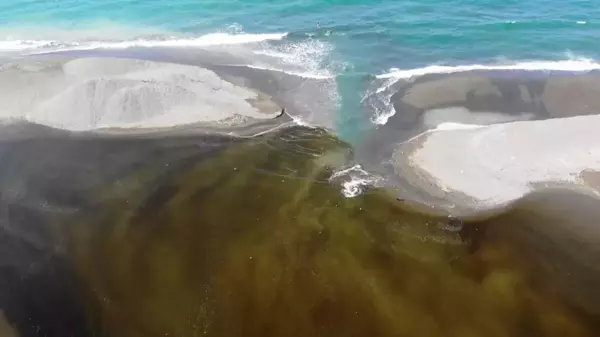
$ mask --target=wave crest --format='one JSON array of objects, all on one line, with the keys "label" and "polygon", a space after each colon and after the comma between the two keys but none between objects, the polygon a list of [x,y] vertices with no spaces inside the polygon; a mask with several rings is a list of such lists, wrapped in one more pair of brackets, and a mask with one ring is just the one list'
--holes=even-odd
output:
[{"label": "wave crest", "polygon": [[0,51],[29,51],[30,54],[45,53],[52,51],[85,50],[100,49],[122,49],[136,47],[201,47],[240,44],[256,43],[271,40],[279,40],[286,37],[288,33],[250,34],[211,33],[197,37],[185,37],[164,36],[142,37],[121,41],[104,41],[100,40],[76,41],[44,40],[8,40],[0,41]]},{"label": "wave crest", "polygon": [[456,66],[432,65],[420,68],[408,69],[391,68],[389,73],[378,75],[377,78],[382,79],[394,78],[397,79],[404,79],[431,74],[443,74],[474,71],[500,71],[504,70],[539,71],[555,71],[578,72],[592,71],[600,69],[600,64],[594,60],[584,58],[574,59],[556,61],[537,61],[519,62],[503,64],[492,64],[488,65],[482,64],[460,65]]}]

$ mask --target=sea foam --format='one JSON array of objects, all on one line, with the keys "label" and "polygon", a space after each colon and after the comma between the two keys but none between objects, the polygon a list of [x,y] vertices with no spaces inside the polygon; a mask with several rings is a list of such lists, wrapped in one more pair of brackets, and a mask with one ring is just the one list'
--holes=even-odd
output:
[{"label": "sea foam", "polygon": [[433,65],[420,68],[408,69],[391,68],[389,73],[378,75],[377,78],[384,79],[392,78],[397,79],[402,79],[431,74],[442,74],[475,71],[499,71],[506,70],[539,71],[556,71],[579,72],[591,71],[600,69],[600,63],[592,59],[581,58],[577,59],[556,61],[535,61],[519,62],[503,64],[494,64],[486,65],[482,64],[462,65],[455,66]]},{"label": "sea foam", "polygon": [[184,37],[160,36],[145,38],[135,38],[130,40],[118,41],[89,40],[73,41],[49,40],[36,40],[6,39],[0,42],[0,51],[23,51],[32,54],[46,53],[53,51],[87,50],[100,49],[122,49],[136,47],[202,47],[224,45],[255,43],[271,40],[279,40],[285,38],[288,33],[246,34],[211,33],[197,37]]}]

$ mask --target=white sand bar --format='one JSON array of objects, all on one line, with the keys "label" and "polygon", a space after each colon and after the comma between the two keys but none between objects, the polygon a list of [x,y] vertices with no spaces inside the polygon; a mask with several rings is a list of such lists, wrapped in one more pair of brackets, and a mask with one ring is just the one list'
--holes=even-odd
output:
[{"label": "white sand bar", "polygon": [[409,157],[410,164],[419,168],[432,179],[431,183],[443,190],[461,192],[477,200],[480,204],[495,205],[516,199],[533,190],[535,183],[563,182],[582,183],[581,175],[584,170],[600,170],[600,116],[592,115],[535,121],[524,121],[469,128],[452,128],[444,127],[421,136],[422,146],[416,149]]},{"label": "white sand bar", "polygon": [[88,130],[111,127],[157,128],[196,123],[210,123],[213,127],[243,125],[249,121],[275,118],[281,114],[281,108],[264,95],[248,88],[233,84],[224,80],[212,71],[200,67],[126,59],[108,58],[84,58],[64,61],[21,61],[17,63],[4,65],[0,70],[0,118],[21,119],[54,127],[71,130]]}]

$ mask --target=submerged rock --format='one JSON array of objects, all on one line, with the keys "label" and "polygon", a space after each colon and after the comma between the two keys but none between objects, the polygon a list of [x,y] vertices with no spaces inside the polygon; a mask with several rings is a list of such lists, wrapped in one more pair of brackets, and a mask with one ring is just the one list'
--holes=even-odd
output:
[{"label": "submerged rock", "polygon": [[[598,334],[596,314],[566,291],[560,278],[536,278],[538,260],[511,242],[484,230],[489,227],[502,232],[502,225],[523,226],[519,217],[463,222],[417,212],[385,191],[374,189],[352,199],[342,197],[339,185],[330,182],[339,151],[347,153],[348,147],[322,130],[294,127],[248,139],[215,135],[139,138],[128,136],[57,136],[3,142],[0,147],[0,181],[3,251],[1,268],[13,270],[13,274],[1,273],[0,304],[9,324],[22,336],[56,336],[260,336],[593,336]],[[30,292],[21,279],[50,284],[43,292]],[[544,236],[545,228],[535,228],[531,237]],[[17,242],[32,253],[26,255],[16,248]],[[557,250],[551,261],[570,253]],[[584,265],[580,275],[595,276]]]}]

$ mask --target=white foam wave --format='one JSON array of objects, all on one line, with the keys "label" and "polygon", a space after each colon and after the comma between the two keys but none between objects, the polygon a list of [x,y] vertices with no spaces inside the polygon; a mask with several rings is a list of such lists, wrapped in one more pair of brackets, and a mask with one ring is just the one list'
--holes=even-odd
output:
[{"label": "white foam wave", "polygon": [[600,63],[590,59],[581,58],[576,59],[557,61],[538,61],[520,62],[508,64],[487,65],[479,64],[453,66],[433,65],[421,68],[409,69],[404,69],[393,68],[389,73],[378,75],[377,78],[382,79],[398,79],[409,78],[431,74],[437,74],[454,73],[481,70],[513,70],[536,71],[555,71],[584,72],[591,71],[600,69]]},{"label": "white foam wave", "polygon": [[309,80],[295,81],[296,85],[285,94],[287,102],[290,106],[294,106],[294,111],[303,117],[299,124],[317,125],[328,128],[334,128],[334,119],[339,110],[340,98],[335,77],[338,66],[337,59],[330,57],[333,47],[330,43],[316,39],[306,39],[257,45],[258,48],[252,48],[252,55],[248,58],[250,62],[246,66],[251,68],[283,73],[294,76]]},{"label": "white foam wave", "polygon": [[331,176],[330,181],[341,180],[342,188],[341,193],[347,198],[352,198],[361,195],[365,190],[367,188],[371,186],[379,186],[381,182],[382,178],[374,175],[366,171],[359,165],[354,165],[352,167],[340,170],[336,172]]},{"label": "white foam wave", "polygon": [[213,33],[197,37],[185,37],[162,36],[151,38],[136,38],[131,40],[119,41],[72,41],[50,40],[16,40],[6,39],[0,42],[0,51],[29,51],[34,54],[52,51],[86,50],[99,49],[124,49],[134,47],[202,47],[224,45],[256,43],[271,40],[280,40],[287,36],[287,33],[251,34],[241,34]]},{"label": "white foam wave", "polygon": [[[307,78],[306,74],[312,74],[308,77],[317,78],[330,78],[334,76],[330,70],[333,66],[326,63],[326,59],[330,53],[333,46],[328,43],[315,39],[308,39],[300,42],[287,43],[275,46],[268,46],[268,48],[252,51],[256,54],[266,56],[281,65],[280,69],[288,69],[293,71],[297,74],[303,74]],[[268,66],[272,66],[271,61]],[[258,66],[264,66],[259,64]]]},{"label": "white foam wave", "polygon": [[382,125],[386,124],[389,118],[395,114],[395,111],[391,102],[391,98],[393,94],[389,89],[398,79],[392,78],[386,78],[383,84],[373,92],[369,92],[363,99],[364,100],[369,96],[373,95],[375,97],[379,104],[373,105],[374,109],[374,117],[370,120],[375,124]]},{"label": "white foam wave", "polygon": [[299,117],[290,115],[290,116],[295,124],[299,126],[308,127],[306,128],[314,129],[318,127],[314,126],[303,120]]}]

